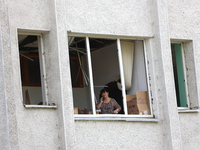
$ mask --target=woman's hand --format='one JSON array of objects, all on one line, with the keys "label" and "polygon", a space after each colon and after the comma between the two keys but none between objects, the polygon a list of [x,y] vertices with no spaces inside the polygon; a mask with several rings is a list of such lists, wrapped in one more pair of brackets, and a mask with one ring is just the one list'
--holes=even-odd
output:
[{"label": "woman's hand", "polygon": [[103,97],[101,97],[100,102],[103,103]]},{"label": "woman's hand", "polygon": [[103,97],[101,97],[100,102],[97,106],[97,109],[100,109],[103,102]]},{"label": "woman's hand", "polygon": [[119,111],[119,109],[117,109],[112,112],[115,114],[117,114]]}]

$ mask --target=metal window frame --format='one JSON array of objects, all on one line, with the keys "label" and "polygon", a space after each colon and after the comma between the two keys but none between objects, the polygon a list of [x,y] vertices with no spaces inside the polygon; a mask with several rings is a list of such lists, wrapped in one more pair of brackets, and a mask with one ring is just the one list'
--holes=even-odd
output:
[{"label": "metal window frame", "polygon": [[185,85],[186,97],[187,103],[187,107],[177,107],[179,111],[180,110],[189,110],[190,109],[190,105],[188,93],[187,78],[186,69],[185,60],[185,56],[183,44],[182,42],[171,42],[171,44],[180,44],[181,46],[181,53],[182,57],[181,55],[182,59],[183,71],[184,75]]},{"label": "metal window frame", "polygon": [[[43,38],[42,34],[38,33],[24,32],[26,33],[22,32],[18,32],[17,35],[32,35],[37,36],[38,44],[39,61],[40,65],[41,82],[42,94],[42,99],[43,105],[48,105],[47,90],[46,76],[45,65],[44,51],[43,46]],[[22,94],[22,89],[21,92]]]},{"label": "metal window frame", "polygon": [[[148,67],[146,49],[145,38],[141,38],[125,37],[110,36],[106,36],[100,35],[102,36],[94,35],[74,34],[68,34],[68,36],[81,37],[85,37],[86,39],[86,47],[87,53],[88,65],[90,84],[90,90],[92,105],[93,109],[92,107],[93,114],[86,114],[88,115],[80,114],[74,114],[75,121],[76,120],[95,120],[99,118],[101,120],[111,120],[108,118],[112,118],[115,120],[125,120],[122,118],[128,118],[126,119],[135,118],[153,118],[155,117],[152,112],[151,96],[150,91],[148,72]],[[123,101],[124,108],[125,114],[100,114],[96,115],[96,111],[94,91],[93,79],[92,72],[92,65],[91,60],[90,49],[89,38],[95,38],[101,38],[117,40],[118,57],[120,74],[121,78],[122,91]],[[143,48],[145,63],[145,68],[147,84],[147,88],[149,100],[149,103],[150,115],[134,115],[128,114],[127,107],[126,96],[125,89],[125,85],[123,67],[122,56],[121,51],[121,47],[120,40],[139,40],[143,41]]]}]

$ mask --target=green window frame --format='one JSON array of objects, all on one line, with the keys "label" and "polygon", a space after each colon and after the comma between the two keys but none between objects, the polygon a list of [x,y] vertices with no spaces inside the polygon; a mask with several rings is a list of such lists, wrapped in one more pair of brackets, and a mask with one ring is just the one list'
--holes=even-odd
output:
[{"label": "green window frame", "polygon": [[173,65],[174,77],[175,86],[177,102],[177,106],[180,107],[188,107],[187,97],[186,90],[186,82],[185,78],[184,67],[185,67],[183,59],[184,57],[182,49],[180,43],[171,43],[172,60]]}]

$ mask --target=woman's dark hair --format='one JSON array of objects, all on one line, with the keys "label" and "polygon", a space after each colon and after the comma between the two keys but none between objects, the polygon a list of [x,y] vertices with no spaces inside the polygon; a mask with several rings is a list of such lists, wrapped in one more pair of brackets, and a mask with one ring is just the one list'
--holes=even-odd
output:
[{"label": "woman's dark hair", "polygon": [[100,91],[100,95],[102,95],[102,93],[108,92],[109,94],[109,92],[108,88],[105,88]]}]

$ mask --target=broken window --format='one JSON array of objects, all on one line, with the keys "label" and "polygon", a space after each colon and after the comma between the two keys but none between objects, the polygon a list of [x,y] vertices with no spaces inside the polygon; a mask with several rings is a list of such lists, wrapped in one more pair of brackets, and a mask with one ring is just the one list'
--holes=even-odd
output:
[{"label": "broken window", "polygon": [[42,65],[41,52],[39,42],[40,44],[40,36],[36,35],[25,35],[19,34],[18,37],[18,43],[20,59],[21,79],[22,84],[23,102],[26,105],[32,105],[45,104],[44,87],[43,89],[44,84],[43,79],[44,75],[42,69],[41,70]]},{"label": "broken window", "polygon": [[177,103],[178,107],[188,107],[188,104],[186,95],[186,81],[185,74],[184,56],[182,48],[180,43],[174,43],[172,44],[171,45],[172,56],[173,68],[174,74],[174,78],[176,93]]},{"label": "broken window", "polygon": [[[109,97],[113,99],[118,103],[121,108],[117,115],[110,114],[106,116],[142,115],[150,115],[151,113],[149,104],[149,96],[147,80],[146,65],[144,46],[143,40],[122,39],[106,38],[83,37],[69,36],[68,39],[70,60],[71,76],[73,93],[74,107],[74,113],[83,116],[90,114],[90,116],[102,116],[102,109],[98,109],[97,106],[99,103],[102,96],[99,92],[103,89],[107,89],[109,92]],[[72,57],[77,58],[79,65],[75,65],[76,67],[73,66]],[[79,83],[79,86],[74,87],[73,83]],[[82,83],[78,81],[80,76],[82,76]],[[71,71],[74,69],[75,71]]]},{"label": "broken window", "polygon": [[77,58],[79,57],[75,55],[71,55],[70,58],[70,67],[71,65],[70,69],[72,76],[71,74],[72,80],[72,86],[75,87],[84,87],[82,86],[83,84],[83,78],[82,71],[79,70],[81,63],[80,65],[79,60],[80,62],[82,61]]}]

